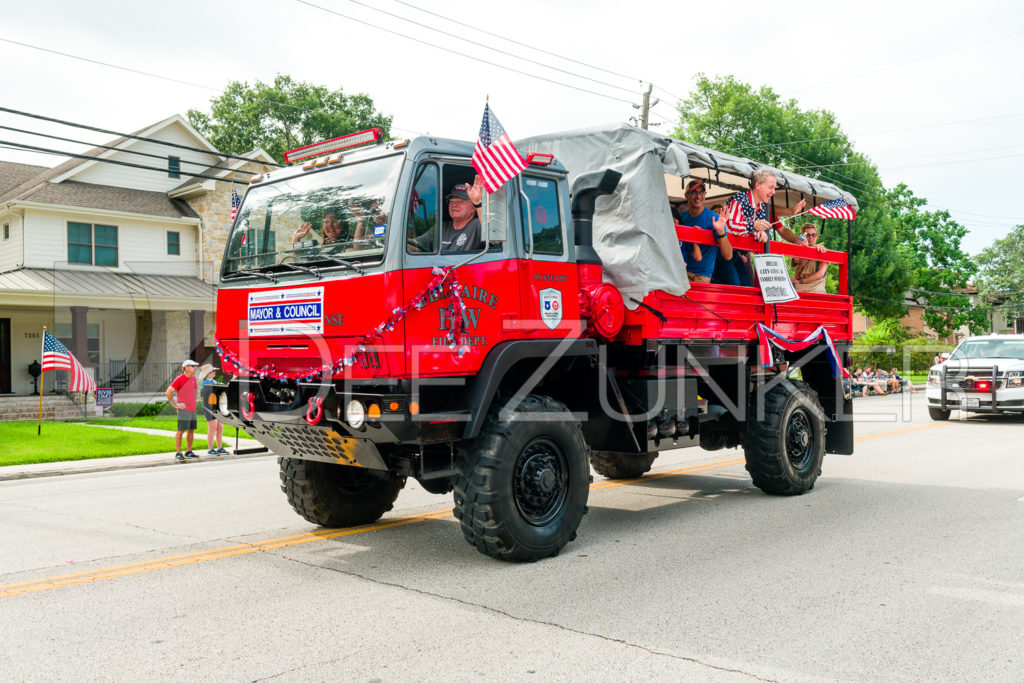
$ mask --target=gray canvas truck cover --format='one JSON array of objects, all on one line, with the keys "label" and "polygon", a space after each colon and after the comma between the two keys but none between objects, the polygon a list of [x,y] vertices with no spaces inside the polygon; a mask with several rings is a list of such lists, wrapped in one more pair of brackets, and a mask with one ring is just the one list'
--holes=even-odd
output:
[{"label": "gray canvas truck cover", "polygon": [[718,152],[624,124],[610,124],[593,128],[536,136],[515,141],[520,153],[539,152],[552,153],[569,171],[570,188],[579,174],[611,168],[623,174],[614,194],[597,199],[594,221],[594,247],[604,263],[604,279],[619,288],[629,309],[634,309],[650,291],[661,290],[673,295],[684,295],[689,285],[669,206],[669,196],[681,200],[683,179],[692,176],[707,180],[717,186],[721,197],[746,189],[753,170],[767,167],[777,175],[779,188],[775,203],[776,209],[794,206],[802,197],[811,205],[842,197],[856,210],[856,200],[833,185],[769,167],[754,161]]}]

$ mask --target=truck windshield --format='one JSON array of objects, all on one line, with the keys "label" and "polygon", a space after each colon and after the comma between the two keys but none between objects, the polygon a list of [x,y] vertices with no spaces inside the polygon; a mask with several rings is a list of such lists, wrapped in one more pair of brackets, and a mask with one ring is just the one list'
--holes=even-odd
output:
[{"label": "truck windshield", "polygon": [[950,360],[989,359],[1009,359],[1024,360],[1024,339],[1008,339],[1006,340],[969,340],[960,345],[950,357]]},{"label": "truck windshield", "polygon": [[393,155],[300,176],[251,188],[246,195],[228,242],[228,249],[223,268],[224,275],[274,269],[279,264],[296,263],[319,264],[326,268],[345,262],[372,263],[382,261],[389,222],[388,210],[392,205],[404,155]]}]

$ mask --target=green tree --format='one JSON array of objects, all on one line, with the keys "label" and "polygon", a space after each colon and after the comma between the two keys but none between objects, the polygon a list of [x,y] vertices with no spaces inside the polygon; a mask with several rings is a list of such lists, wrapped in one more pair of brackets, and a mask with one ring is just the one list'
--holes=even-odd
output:
[{"label": "green tree", "polygon": [[1016,225],[1006,237],[997,240],[977,256],[977,262],[979,266],[978,289],[992,301],[1002,302],[1002,312],[1010,318],[1024,316],[1024,225]]},{"label": "green tree", "polygon": [[925,211],[921,209],[928,201],[915,195],[906,185],[901,183],[886,194],[889,217],[899,242],[908,246],[914,284],[910,296],[925,306],[924,322],[941,337],[948,336],[965,324],[976,334],[985,332],[988,327],[986,310],[975,307],[965,294],[968,285],[978,270],[977,265],[961,248],[961,241],[968,231],[965,227],[953,220],[947,211]]},{"label": "green tree", "polygon": [[392,118],[377,111],[371,98],[365,94],[347,95],[340,88],[332,91],[325,87],[294,80],[289,76],[278,74],[271,85],[257,80],[254,85],[237,81],[231,82],[222,94],[211,99],[211,109],[208,114],[192,108],[186,113],[190,124],[220,150],[230,154],[242,154],[261,147],[281,163],[285,151],[316,142],[371,128],[380,128],[385,136],[389,134]]},{"label": "green tree", "polygon": [[[795,100],[782,100],[772,89],[765,86],[757,89],[730,76],[713,78],[700,73],[690,96],[679,105],[680,123],[673,136],[833,183],[857,197],[859,208],[853,231],[850,277],[859,308],[875,318],[898,317],[905,313],[904,295],[913,284],[909,248],[895,239],[895,232],[887,216],[885,191],[874,165],[863,155],[857,152],[831,112],[823,110],[801,110]],[[846,250],[846,231],[838,221],[827,221],[821,242],[832,249]]]}]

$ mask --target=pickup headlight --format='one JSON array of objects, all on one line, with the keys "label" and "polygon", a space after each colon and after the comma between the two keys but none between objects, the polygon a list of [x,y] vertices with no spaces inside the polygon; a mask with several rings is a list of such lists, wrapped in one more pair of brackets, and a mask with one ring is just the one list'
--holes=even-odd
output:
[{"label": "pickup headlight", "polygon": [[1024,371],[1019,370],[1015,371],[1010,371],[1006,373],[1006,387],[1019,387],[1024,386]]},{"label": "pickup headlight", "polygon": [[942,373],[938,370],[930,370],[928,376],[927,385],[936,387],[940,386]]}]

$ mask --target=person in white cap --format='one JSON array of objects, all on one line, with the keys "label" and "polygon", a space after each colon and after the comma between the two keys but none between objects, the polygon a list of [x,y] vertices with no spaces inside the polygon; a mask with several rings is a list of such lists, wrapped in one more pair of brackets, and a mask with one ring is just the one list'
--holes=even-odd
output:
[{"label": "person in white cap", "polygon": [[[168,402],[174,404],[177,409],[177,430],[175,434],[176,453],[175,457],[178,462],[183,462],[187,459],[194,459],[199,457],[192,450],[195,429],[197,425],[196,412],[197,383],[194,375],[198,366],[197,361],[187,359],[182,362],[183,373],[174,380],[165,392]],[[182,434],[185,434],[187,451],[183,454],[181,450]]]},{"label": "person in white cap", "polygon": [[[208,454],[220,456],[228,452],[222,447],[223,435],[223,424],[219,420],[216,411],[216,395],[211,392],[209,398],[209,402],[203,402],[203,413],[208,425],[207,436]],[[199,368],[197,379],[201,387],[214,384],[216,371],[212,364],[206,363]]]}]

